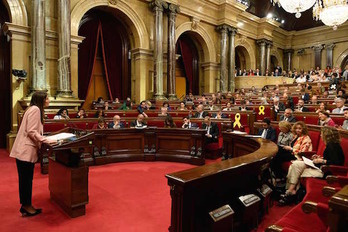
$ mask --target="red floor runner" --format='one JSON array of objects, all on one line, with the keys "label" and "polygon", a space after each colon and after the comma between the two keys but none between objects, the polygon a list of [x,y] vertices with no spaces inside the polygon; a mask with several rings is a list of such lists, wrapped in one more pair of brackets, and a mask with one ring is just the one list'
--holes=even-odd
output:
[{"label": "red floor runner", "polygon": [[[18,184],[15,160],[8,157],[8,153],[4,150],[0,150],[0,168],[1,172],[0,179],[0,216],[1,220],[0,227],[0,231],[111,231],[134,232],[141,231],[162,232],[167,231],[170,224],[170,217],[171,201],[166,179],[163,175],[173,172],[190,168],[195,166],[186,164],[165,162],[136,162],[120,163],[90,168],[89,177],[89,203],[86,208],[86,215],[78,218],[72,219],[65,215],[63,211],[55,204],[49,200],[48,179],[48,175],[41,175],[39,171],[39,165],[36,165],[34,177],[33,192],[33,203],[35,207],[43,208],[43,213],[37,216],[30,218],[22,218],[19,213]],[[275,207],[273,207],[270,214],[272,221],[278,220],[279,215],[272,212]],[[259,226],[264,225],[269,220],[266,220]]]}]

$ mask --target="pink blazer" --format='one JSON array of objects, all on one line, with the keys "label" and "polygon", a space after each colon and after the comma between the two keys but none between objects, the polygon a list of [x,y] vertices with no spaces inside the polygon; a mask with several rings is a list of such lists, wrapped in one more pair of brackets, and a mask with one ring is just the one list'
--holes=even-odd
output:
[{"label": "pink blazer", "polygon": [[41,146],[42,142],[46,140],[44,136],[42,136],[43,132],[43,126],[41,120],[40,109],[36,106],[31,106],[25,113],[20,127],[10,154],[9,156],[20,160],[29,162],[34,163],[38,160],[38,153],[37,155],[38,150]]}]

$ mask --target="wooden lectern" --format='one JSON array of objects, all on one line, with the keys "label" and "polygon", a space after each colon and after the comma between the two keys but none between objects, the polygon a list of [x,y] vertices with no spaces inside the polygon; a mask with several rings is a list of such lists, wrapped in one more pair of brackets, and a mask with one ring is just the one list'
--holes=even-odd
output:
[{"label": "wooden lectern", "polygon": [[89,133],[81,131],[77,131],[68,131],[78,135],[72,140],[63,142],[50,148],[49,166],[48,170],[49,176],[49,187],[51,200],[55,202],[72,218],[84,215],[85,213],[85,206],[88,202],[88,175],[89,169],[84,160],[85,157],[92,156],[94,144],[94,132]]}]

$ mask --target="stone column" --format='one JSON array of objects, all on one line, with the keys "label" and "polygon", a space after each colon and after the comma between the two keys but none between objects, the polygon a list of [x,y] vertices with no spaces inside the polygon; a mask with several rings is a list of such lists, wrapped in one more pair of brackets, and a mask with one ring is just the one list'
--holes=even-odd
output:
[{"label": "stone column", "polygon": [[260,69],[261,75],[265,75],[266,65],[266,53],[265,49],[266,45],[266,40],[263,39],[255,41],[257,42],[257,43],[260,47]]},{"label": "stone column", "polygon": [[46,82],[46,50],[45,27],[45,0],[32,0],[32,12],[36,12],[31,15],[31,59],[31,75],[32,81],[31,92],[40,91],[47,91]]},{"label": "stone column", "polygon": [[316,70],[316,67],[320,67],[321,69],[321,51],[322,51],[324,47],[321,45],[317,45],[319,46],[313,46],[312,49],[314,50],[315,54],[315,67],[314,67]]},{"label": "stone column", "polygon": [[180,12],[180,10],[179,6],[173,4],[169,4],[168,9],[168,41],[167,72],[167,89],[168,99],[171,100],[175,100],[177,99],[176,92],[176,79],[175,70],[176,56],[175,49],[176,51],[175,40],[175,32],[176,18],[176,14]]},{"label": "stone column", "polygon": [[237,28],[231,27],[229,31],[229,63],[228,78],[229,80],[228,91],[234,92],[235,90],[235,36],[237,33]]},{"label": "stone column", "polygon": [[227,58],[228,47],[227,45],[228,31],[230,27],[227,25],[221,25],[217,27],[217,30],[220,31],[221,35],[220,50],[220,91],[223,92],[227,92],[228,86],[228,77]]},{"label": "stone column", "polygon": [[70,61],[71,55],[71,27],[66,25],[71,25],[70,10],[70,0],[58,0],[58,34],[59,48],[58,71],[58,82],[57,97],[72,97],[71,84],[71,59]]},{"label": "stone column", "polygon": [[271,66],[271,53],[270,55],[271,51],[272,43],[271,41],[266,41],[266,69],[268,69],[268,73],[272,73],[273,70],[270,70]]},{"label": "stone column", "polygon": [[154,56],[154,98],[158,100],[164,100],[166,99],[163,94],[163,11],[168,7],[168,3],[161,1],[163,0],[156,0],[152,2],[151,1],[150,6],[153,10],[155,14],[155,33]]},{"label": "stone column", "polygon": [[326,66],[331,66],[329,67],[333,68],[333,50],[335,46],[335,44],[330,44],[325,46],[326,50]]},{"label": "stone column", "polygon": [[284,49],[284,53],[287,61],[287,71],[290,71],[292,68],[292,55],[294,52],[294,50],[292,49],[286,49],[285,51]]}]

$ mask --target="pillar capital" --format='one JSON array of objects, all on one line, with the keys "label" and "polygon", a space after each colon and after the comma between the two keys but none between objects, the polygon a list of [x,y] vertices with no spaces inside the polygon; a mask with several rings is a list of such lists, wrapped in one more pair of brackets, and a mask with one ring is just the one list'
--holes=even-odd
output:
[{"label": "pillar capital", "polygon": [[229,30],[230,35],[234,36],[235,35],[238,33],[238,29],[234,27],[229,27],[228,32]]},{"label": "pillar capital", "polygon": [[324,48],[324,46],[322,45],[318,45],[310,47],[316,52],[321,52]]},{"label": "pillar capital", "polygon": [[180,13],[180,7],[178,5],[172,4],[168,4],[168,13],[171,14],[176,14]]},{"label": "pillar capital", "polygon": [[290,54],[288,53],[293,54],[294,53],[294,49],[287,49],[283,50],[284,55],[285,54]]},{"label": "pillar capital", "polygon": [[331,44],[325,45],[326,50],[333,50],[333,49],[336,45],[333,43]]},{"label": "pillar capital", "polygon": [[227,33],[230,29],[232,27],[226,24],[223,24],[218,26],[217,25],[216,30],[221,32],[222,33]]},{"label": "pillar capital", "polygon": [[165,2],[161,0],[155,0],[153,1],[149,4],[151,9],[154,11],[162,11],[163,13],[163,10],[168,8],[168,3]]}]

